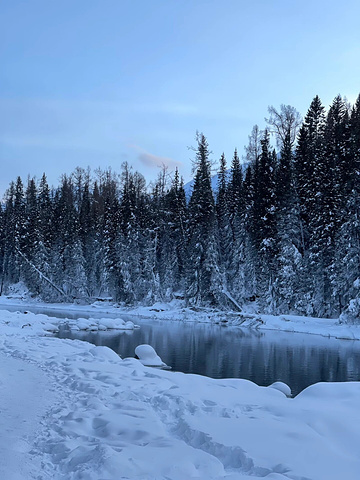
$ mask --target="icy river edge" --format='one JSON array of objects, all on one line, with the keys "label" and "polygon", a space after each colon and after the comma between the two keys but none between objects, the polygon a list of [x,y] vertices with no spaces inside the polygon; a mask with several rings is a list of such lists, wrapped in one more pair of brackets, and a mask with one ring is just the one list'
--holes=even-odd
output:
[{"label": "icy river edge", "polygon": [[345,340],[360,340],[360,324],[354,324],[340,323],[338,318],[333,319],[290,315],[282,315],[278,316],[254,313],[253,311],[235,312],[229,312],[207,309],[194,309],[181,307],[181,302],[159,303],[149,307],[121,307],[101,302],[97,302],[90,305],[67,304],[65,303],[53,304],[41,302],[36,300],[9,298],[2,296],[0,300],[0,309],[16,309],[23,310],[27,308],[34,312],[45,312],[54,317],[58,311],[62,316],[74,314],[78,315],[82,313],[91,316],[92,312],[97,315],[101,314],[120,317],[123,315],[133,317],[136,322],[136,317],[169,321],[215,323],[221,324],[225,326],[238,326],[242,328],[249,328],[259,330],[267,330],[299,333],[317,335]]}]

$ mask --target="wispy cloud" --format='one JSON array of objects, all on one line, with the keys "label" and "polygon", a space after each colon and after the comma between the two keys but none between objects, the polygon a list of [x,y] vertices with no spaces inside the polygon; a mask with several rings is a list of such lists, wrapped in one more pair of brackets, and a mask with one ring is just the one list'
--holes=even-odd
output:
[{"label": "wispy cloud", "polygon": [[160,167],[165,166],[171,169],[175,169],[175,167],[180,167],[183,165],[182,162],[177,161],[168,157],[164,157],[153,154],[136,145],[132,144],[128,146],[138,152],[138,159],[144,166],[152,168],[156,168]]}]

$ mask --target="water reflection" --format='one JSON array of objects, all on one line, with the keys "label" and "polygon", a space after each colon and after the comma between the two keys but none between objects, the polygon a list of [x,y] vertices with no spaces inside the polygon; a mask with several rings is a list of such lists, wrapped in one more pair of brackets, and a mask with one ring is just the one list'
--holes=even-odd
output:
[{"label": "water reflection", "polygon": [[152,345],[164,361],[176,371],[206,375],[215,378],[243,378],[251,380],[260,385],[268,385],[278,380],[288,383],[295,395],[311,384],[321,381],[339,381],[360,380],[360,341],[343,341],[316,336],[278,332],[268,332],[262,333],[236,328],[227,328],[216,325],[198,324],[185,324],[178,322],[145,321],[139,321],[141,328],[132,332],[95,332],[81,333],[61,332],[60,337],[83,339],[97,345],[106,345],[123,357],[134,356],[135,346],[144,343]]},{"label": "water reflection", "polygon": [[[360,341],[350,341],[331,339],[318,336],[278,332],[258,332],[245,329],[222,327],[218,325],[159,321],[145,319],[141,320],[125,315],[120,316],[126,320],[131,320],[142,325],[140,329],[134,331],[90,333],[72,333],[68,331],[62,331],[59,337],[85,340],[97,345],[107,345],[123,357],[134,356],[135,347],[140,344],[147,343],[153,346],[165,363],[177,371],[206,375],[215,378],[243,378],[251,380],[260,385],[268,385],[278,380],[288,383],[295,395],[311,384],[321,381],[360,381]],[[25,307],[0,305],[0,309],[19,311],[30,310],[35,313],[41,313],[59,318],[94,317],[92,318],[115,317],[113,312],[107,313],[66,311],[64,308],[56,309],[37,307]]]}]

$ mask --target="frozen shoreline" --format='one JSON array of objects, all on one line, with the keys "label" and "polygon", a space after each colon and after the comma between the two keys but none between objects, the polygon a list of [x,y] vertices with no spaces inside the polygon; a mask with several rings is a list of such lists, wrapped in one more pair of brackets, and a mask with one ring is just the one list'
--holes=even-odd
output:
[{"label": "frozen shoreline", "polygon": [[207,309],[200,309],[196,311],[181,306],[180,302],[166,303],[159,303],[149,307],[122,307],[101,303],[86,305],[67,304],[63,303],[53,304],[41,302],[0,297],[0,308],[15,308],[41,310],[48,312],[57,312],[73,314],[85,314],[91,317],[91,313],[98,314],[147,318],[168,321],[216,323],[226,326],[238,326],[242,328],[249,328],[259,330],[266,330],[301,333],[331,337],[344,340],[360,340],[360,324],[354,325],[339,323],[339,319],[330,319],[289,315],[281,315],[277,316],[247,312],[226,312]]},{"label": "frozen shoreline", "polygon": [[[23,461],[17,462],[8,454],[0,469],[2,478],[11,479],[99,480],[138,479],[145,480],[223,479],[232,480],[249,478],[332,480],[357,480],[360,470],[360,460],[358,454],[360,413],[358,407],[360,400],[360,382],[317,384],[309,387],[292,400],[273,388],[259,386],[247,380],[235,379],[216,380],[202,376],[155,370],[144,366],[133,358],[123,360],[107,347],[96,347],[85,342],[65,340],[44,336],[56,329],[60,320],[42,315],[0,312],[0,384],[2,445],[21,453]],[[10,436],[16,423],[16,441]],[[29,385],[22,389],[24,377]]]}]

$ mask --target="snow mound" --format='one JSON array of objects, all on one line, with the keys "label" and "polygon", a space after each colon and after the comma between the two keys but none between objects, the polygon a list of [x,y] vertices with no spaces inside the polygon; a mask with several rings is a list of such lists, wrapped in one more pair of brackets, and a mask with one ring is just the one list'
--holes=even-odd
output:
[{"label": "snow mound", "polygon": [[292,393],[290,387],[286,384],[282,382],[278,381],[270,385],[269,388],[272,388],[277,390],[284,394],[285,396],[290,397],[291,397]]},{"label": "snow mound", "polygon": [[83,318],[79,318],[76,320],[66,320],[66,324],[71,330],[78,331],[80,330],[91,331],[122,330],[133,330],[140,327],[131,321],[126,321],[120,318],[102,318],[98,319],[90,318],[89,319]]},{"label": "snow mound", "polygon": [[91,349],[89,352],[91,354],[95,357],[100,360],[118,361],[121,357],[108,347],[104,346],[95,346],[97,347]]},{"label": "snow mound", "polygon": [[334,405],[341,402],[348,402],[353,399],[359,398],[360,394],[360,382],[346,382],[342,383],[334,382],[319,382],[308,387],[297,395],[296,399],[304,401],[307,400],[317,400],[325,398]]},{"label": "snow mound", "polygon": [[142,364],[146,366],[157,367],[166,367],[166,365],[157,354],[153,347],[147,344],[142,344],[144,345],[140,345],[135,348],[135,353],[138,358]]},{"label": "snow mound", "polygon": [[0,330],[3,326],[7,326],[15,332],[20,329],[29,333],[44,336],[52,335],[58,332],[58,319],[54,319],[42,314],[35,314],[28,312],[24,313],[18,312],[14,312],[2,311],[0,317]]}]

